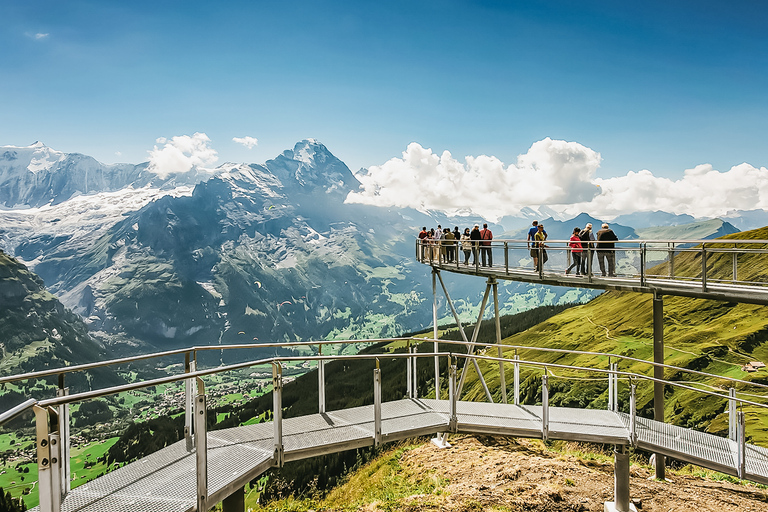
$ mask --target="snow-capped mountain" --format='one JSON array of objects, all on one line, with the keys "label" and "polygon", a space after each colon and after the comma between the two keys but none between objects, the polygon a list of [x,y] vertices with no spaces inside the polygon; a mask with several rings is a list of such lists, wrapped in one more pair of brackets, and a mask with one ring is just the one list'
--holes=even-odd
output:
[{"label": "snow-capped mountain", "polygon": [[[69,173],[77,186],[60,186],[46,196],[42,187],[27,187],[25,192],[7,203],[25,208],[0,211],[0,246],[28,264],[65,305],[81,315],[101,340],[130,338],[157,346],[341,338],[364,338],[397,335],[431,324],[430,271],[414,261],[414,236],[422,225],[433,226],[436,220],[415,211],[343,203],[358,182],[346,165],[315,140],[306,140],[263,164],[228,164],[164,181],[149,173],[144,163],[120,175],[116,167],[102,166],[100,175],[115,177],[94,186],[92,159],[78,155],[65,155],[43,147],[15,151],[15,165],[6,165],[5,183],[31,173],[30,166],[48,179]],[[500,288],[501,311],[516,312],[530,305],[579,300],[593,292],[531,288],[506,282]],[[459,309],[474,316],[479,302],[477,279],[452,277],[446,280]],[[88,161],[92,167],[71,163]]]}]

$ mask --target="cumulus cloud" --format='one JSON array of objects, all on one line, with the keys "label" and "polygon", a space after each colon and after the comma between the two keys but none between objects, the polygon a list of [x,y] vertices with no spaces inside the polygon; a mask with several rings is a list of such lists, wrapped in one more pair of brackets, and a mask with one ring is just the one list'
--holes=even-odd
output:
[{"label": "cumulus cloud", "polygon": [[243,145],[249,149],[251,149],[258,144],[258,139],[250,136],[243,137],[234,137],[232,140],[237,143]]},{"label": "cumulus cloud", "polygon": [[606,219],[628,212],[661,210],[698,217],[717,217],[733,210],[768,209],[768,169],[743,163],[723,173],[705,164],[686,170],[679,179],[657,177],[650,171],[629,172],[623,176],[604,179],[594,177],[602,159],[598,152],[577,143],[546,138],[533,144],[526,154],[518,156],[516,164],[506,165],[496,157],[483,155],[477,157],[467,156],[462,163],[446,151],[439,155],[417,143],[411,143],[399,158],[394,158],[357,176],[361,183],[360,189],[349,194],[347,201],[384,206],[411,207],[422,210],[441,210],[451,214],[470,212],[493,220],[505,215],[517,215],[523,207],[537,208],[545,206],[567,214],[586,212]]},{"label": "cumulus cloud", "polygon": [[357,177],[361,182],[360,190],[349,195],[346,201],[387,206],[413,207],[421,210],[434,209],[455,213],[464,211],[479,214],[489,218],[497,218],[506,214],[519,212],[524,206],[539,205],[564,205],[592,200],[601,191],[592,180],[601,160],[600,154],[580,144],[546,138],[533,144],[527,153],[519,156],[516,164],[506,165],[494,156],[465,157],[464,162],[457,160],[447,150],[438,155],[416,143],[411,143],[400,158],[394,158],[380,166],[373,166]]},{"label": "cumulus cloud", "polygon": [[186,173],[194,167],[204,167],[213,165],[218,159],[217,153],[210,145],[210,140],[205,133],[196,133],[191,136],[183,135],[174,137],[169,140],[161,136],[155,141],[163,146],[154,145],[154,149],[150,151],[149,164],[148,170],[164,178],[172,174]]}]

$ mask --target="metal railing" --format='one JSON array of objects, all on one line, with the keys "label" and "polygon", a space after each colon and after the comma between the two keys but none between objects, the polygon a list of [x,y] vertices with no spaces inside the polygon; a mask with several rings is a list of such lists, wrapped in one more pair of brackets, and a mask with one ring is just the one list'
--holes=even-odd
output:
[{"label": "metal railing", "polygon": [[[295,361],[318,361],[318,411],[325,412],[325,363],[334,360],[360,361],[375,360],[374,381],[374,445],[381,443],[381,372],[378,362],[381,358],[406,359],[407,397],[416,398],[417,381],[414,364],[417,358],[454,358],[448,370],[449,429],[455,430],[457,423],[457,403],[460,399],[461,390],[457,382],[457,358],[495,363],[514,366],[513,404],[520,405],[520,372],[522,367],[542,370],[542,416],[541,435],[546,440],[549,434],[549,380],[553,369],[603,374],[608,380],[607,410],[618,412],[619,379],[630,381],[630,427],[629,444],[636,444],[636,392],[639,381],[657,382],[728,401],[729,438],[740,446],[738,475],[743,477],[746,440],[746,423],[743,411],[738,411],[738,406],[750,406],[766,409],[768,405],[737,396],[732,385],[727,394],[704,390],[676,381],[658,379],[646,375],[618,370],[618,361],[625,360],[725,381],[735,385],[768,388],[766,385],[613,354],[497,344],[474,343],[480,346],[501,348],[515,351],[513,358],[459,353],[451,351],[418,353],[414,350],[416,343],[431,343],[435,341],[421,338],[398,338],[406,342],[407,352],[356,355],[300,356],[273,357],[202,370],[188,368],[186,373],[115,386],[42,400],[31,399],[0,415],[0,425],[32,408],[35,413],[40,506],[43,511],[59,510],[61,501],[68,491],[68,417],[62,414],[69,404],[129,391],[181,381],[186,383],[185,413],[193,427],[185,431],[188,451],[196,451],[198,510],[206,510],[223,496],[210,496],[207,489],[206,421],[208,407],[203,377],[267,364],[272,367],[274,439],[274,464],[280,466],[284,461],[282,437],[282,414],[283,364]],[[518,350],[603,356],[609,360],[607,369],[521,359]],[[177,354],[185,351],[171,351],[80,366],[80,370]],[[5,377],[5,381],[54,375],[54,369],[41,372]],[[441,343],[467,346],[465,342],[437,340]],[[304,343],[316,345],[339,344],[335,341]],[[194,347],[201,350],[218,349],[222,347]],[[58,369],[72,372],[74,367]],[[361,340],[350,340],[345,343],[359,343]],[[465,365],[465,369],[477,366]]]},{"label": "metal railing", "polygon": [[[580,255],[584,262],[587,282],[592,282],[593,277],[631,279],[643,287],[650,281],[697,283],[705,293],[711,284],[768,288],[768,276],[763,279],[744,279],[743,274],[756,274],[739,270],[744,267],[768,268],[768,240],[713,239],[709,240],[618,240],[613,249],[601,247],[597,242],[582,242],[583,250]],[[493,270],[501,275],[521,274],[536,275],[563,274],[571,264],[572,251],[567,240],[547,240],[544,247],[525,240],[501,239],[490,241],[475,241],[467,248],[462,241],[416,239],[416,258],[419,262],[447,270],[485,272]],[[534,267],[534,258],[546,262]],[[484,261],[493,265],[485,267]]]}]

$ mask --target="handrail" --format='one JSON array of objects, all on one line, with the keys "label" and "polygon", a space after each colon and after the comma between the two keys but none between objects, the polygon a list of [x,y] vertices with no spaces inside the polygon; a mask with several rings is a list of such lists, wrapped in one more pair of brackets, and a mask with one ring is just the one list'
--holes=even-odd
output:
[{"label": "handrail", "polygon": [[297,356],[275,357],[230,365],[165,377],[90,391],[67,395],[38,401],[38,405],[42,407],[51,406],[57,406],[110,395],[122,392],[135,390],[158,385],[171,383],[244,368],[288,361],[316,361],[353,360],[374,360],[382,358],[436,357],[443,356],[451,356],[450,352],[431,352],[429,353],[396,353],[317,356]]},{"label": "handrail", "polygon": [[721,394],[711,391],[702,390],[673,381],[669,381],[630,372],[626,372],[614,370],[564,365],[553,363],[545,363],[520,359],[518,360],[473,354],[460,354],[459,357],[471,358],[492,361],[510,362],[525,365],[548,368],[558,368],[603,373],[611,375],[623,375],[636,378],[640,380],[646,380],[666,384],[725,399],[738,401],[744,404],[752,405],[768,409],[768,404],[761,403]]},{"label": "handrail", "polygon": [[[660,367],[694,374],[707,377],[768,389],[768,384],[765,384],[733,378],[665,364],[612,353],[560,349],[543,347],[538,347],[492,343],[485,343],[475,342],[474,346],[492,347],[511,348],[517,350],[527,350],[558,353],[599,356],[621,359],[649,365],[655,367]],[[414,338],[426,342],[437,342],[445,344],[456,344],[465,346],[468,344],[462,341],[422,338]]]},{"label": "handrail", "polygon": [[22,403],[17,405],[10,409],[0,414],[0,425],[1,425],[11,420],[19,415],[23,413],[38,403],[36,399],[31,398]]},{"label": "handrail", "polygon": [[384,338],[378,339],[345,340],[333,341],[328,340],[301,342],[290,342],[224,345],[214,345],[194,346],[186,348],[140,355],[63,367],[0,377],[0,384],[30,379],[38,379],[50,376],[83,371],[90,369],[156,358],[167,357],[180,354],[199,351],[214,350],[249,349],[276,348],[293,348],[305,346],[364,343],[377,343],[383,341],[405,341],[411,338]]}]

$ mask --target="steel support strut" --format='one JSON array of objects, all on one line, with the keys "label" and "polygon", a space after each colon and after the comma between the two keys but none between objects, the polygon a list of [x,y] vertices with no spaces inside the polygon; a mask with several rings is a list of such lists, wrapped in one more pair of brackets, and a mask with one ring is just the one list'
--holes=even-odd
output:
[{"label": "steel support strut", "polygon": [[378,447],[381,443],[382,439],[382,412],[381,408],[382,402],[381,372],[378,357],[376,360],[376,367],[374,370],[374,446]]},{"label": "steel support strut", "polygon": [[[659,294],[654,294],[653,301],[653,333],[654,363],[658,363],[654,366],[654,378],[658,380],[654,382],[654,420],[661,422],[665,422],[664,401],[664,384],[658,381],[664,379],[664,368],[658,364],[664,364],[663,296]],[[655,453],[655,475],[657,479],[665,480],[665,458],[663,454]]]},{"label": "steel support strut", "polygon": [[273,465],[278,468],[283,466],[284,462],[284,456],[282,434],[282,392],[283,388],[282,367],[278,361],[273,364],[273,415],[274,437],[274,448]]},{"label": "steel support strut", "polygon": [[[437,289],[436,287],[437,275],[439,271],[433,268],[432,273],[433,308],[433,335],[434,343],[433,347],[435,353],[439,353],[438,336],[437,299]],[[434,369],[435,373],[434,377],[435,385],[435,399],[440,399],[440,385],[439,364],[439,360],[438,356],[434,356]],[[458,261],[458,253],[456,258]]]},{"label": "steel support strut", "polygon": [[[496,342],[498,346],[498,356],[501,360],[504,357],[501,345],[501,332],[499,311],[498,290],[498,284],[495,278],[488,279],[492,286],[493,292],[495,325],[496,337]],[[499,365],[500,385],[502,393],[502,400],[504,404],[508,403],[506,385],[504,362],[500,360]],[[437,352],[437,347],[435,349]]]},{"label": "steel support strut", "polygon": [[39,511],[44,512],[59,512],[61,504],[62,494],[60,464],[59,421],[56,409],[49,407],[41,407],[36,404],[33,408],[35,416],[36,430],[36,446],[38,469],[38,481]]}]

